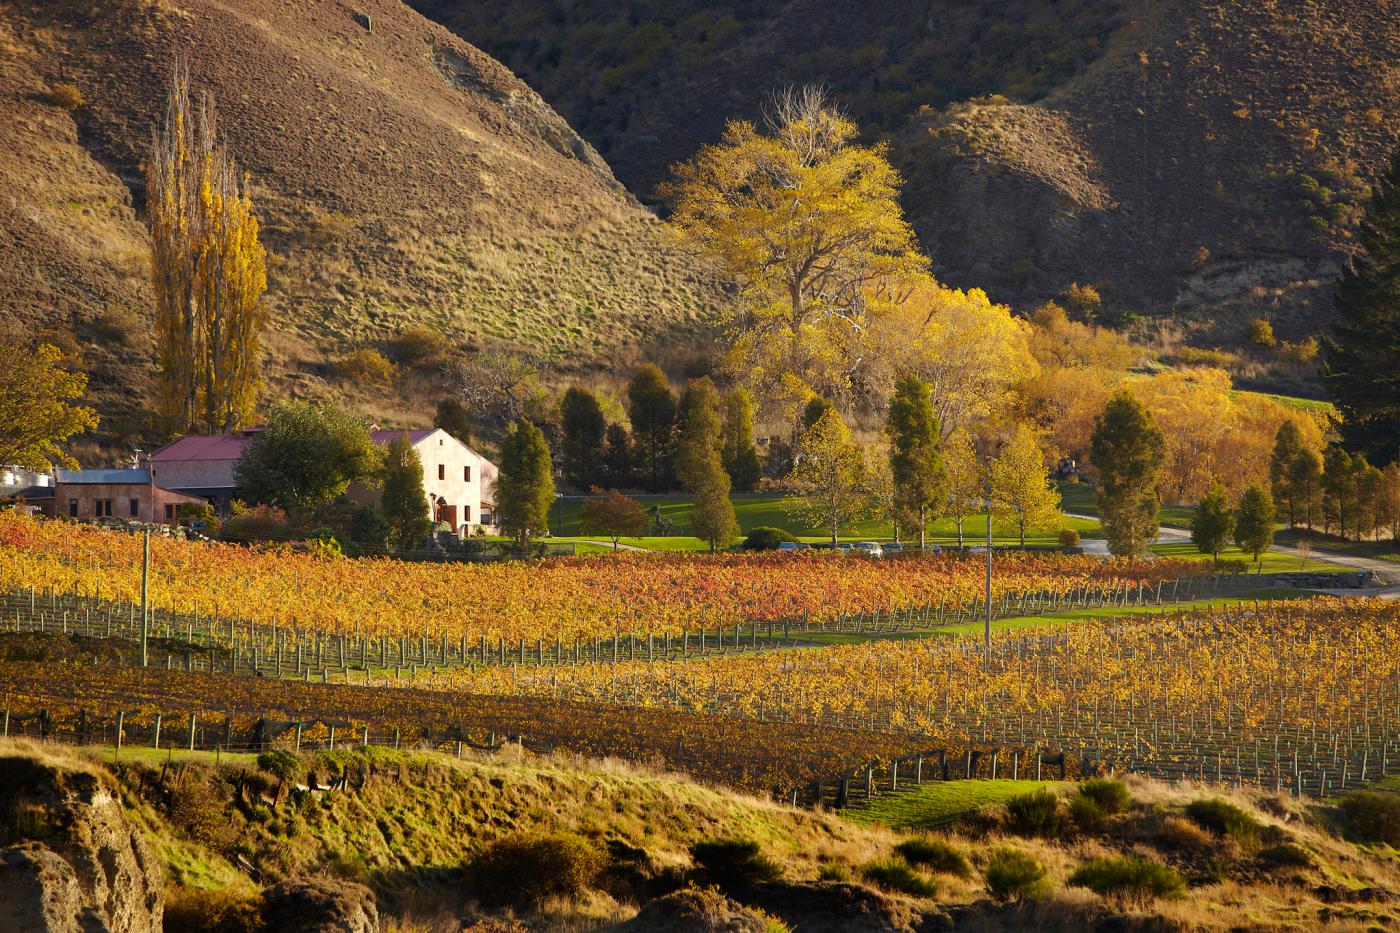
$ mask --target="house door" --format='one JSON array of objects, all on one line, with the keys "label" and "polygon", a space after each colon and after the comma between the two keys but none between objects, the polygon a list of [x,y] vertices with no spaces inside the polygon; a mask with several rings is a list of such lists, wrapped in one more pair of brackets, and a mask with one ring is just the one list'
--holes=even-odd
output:
[{"label": "house door", "polygon": [[436,520],[447,524],[454,529],[457,527],[457,506],[440,503],[438,506]]}]

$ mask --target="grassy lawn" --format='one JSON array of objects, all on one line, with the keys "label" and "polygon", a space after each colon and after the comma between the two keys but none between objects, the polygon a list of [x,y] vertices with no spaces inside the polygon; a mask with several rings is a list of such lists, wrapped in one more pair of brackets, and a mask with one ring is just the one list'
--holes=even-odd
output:
[{"label": "grassy lawn", "polygon": [[[1062,500],[1062,509],[1067,512],[1098,517],[1099,513],[1096,490],[1087,483],[1059,483]],[[1189,527],[1194,511],[1194,506],[1186,505],[1161,506],[1158,513],[1158,524],[1185,528]]]},{"label": "grassy lawn", "polygon": [[1248,390],[1233,390],[1234,395],[1259,395],[1273,400],[1288,407],[1307,412],[1316,416],[1330,417],[1336,414],[1336,409],[1333,402],[1269,393],[1252,392]]},{"label": "grassy lawn", "polygon": [[[253,753],[236,753],[166,748],[158,749],[141,746],[124,745],[117,757],[115,748],[111,746],[83,746],[73,749],[83,756],[109,763],[118,760],[122,762],[139,762],[158,766],[168,761],[183,762],[197,762],[213,764],[217,761],[226,764],[234,763],[251,766],[256,764],[257,755]],[[166,738],[163,731],[162,739]]]},{"label": "grassy lawn", "polygon": [[[822,529],[799,522],[784,507],[785,497],[776,493],[735,494],[732,499],[741,530],[746,533],[756,527],[769,526],[785,529],[801,540],[815,543],[830,540]],[[571,496],[560,500],[550,514],[550,526],[556,541],[607,540],[582,535],[578,524],[583,498]],[[636,495],[648,514],[659,505],[662,517],[684,531],[689,530],[690,498],[684,494]],[[688,534],[666,537],[623,538],[622,543],[655,550],[689,551],[706,549],[704,543]],[[893,536],[892,526],[886,521],[873,520],[855,523],[842,530],[842,541],[872,540],[889,541]],[[957,540],[956,522],[946,518],[931,524],[928,541],[940,544],[955,544]],[[964,519],[964,541],[970,544],[982,543],[986,532],[985,516],[977,515]],[[1079,531],[1082,537],[1102,536],[1097,522],[1078,519],[1065,519],[1066,526]],[[1019,543],[1019,536],[1001,523],[993,523],[993,541],[1003,545]],[[1027,545],[1056,545],[1058,532],[1027,532]],[[584,545],[579,553],[591,553],[597,549]]]},{"label": "grassy lawn", "polygon": [[1362,557],[1396,562],[1400,562],[1400,546],[1393,541],[1346,541],[1305,529],[1283,529],[1277,533],[1275,540],[1277,544],[1296,547],[1301,539],[1305,539],[1314,551],[1331,555]]},{"label": "grassy lawn", "polygon": [[[842,815],[851,821],[863,824],[880,823],[893,829],[910,830],[941,828],[975,812],[984,805],[1001,803],[1012,797],[1048,786],[1057,786],[1058,782],[1028,780],[998,780],[972,780],[934,781],[911,791],[875,798],[866,806],[843,811]],[[1011,763],[1008,759],[1002,763],[1009,771]],[[1033,757],[1028,766],[1034,772]]]},{"label": "grassy lawn", "polygon": [[[1221,552],[1221,561],[1246,562],[1250,573],[1295,572],[1299,571],[1316,572],[1348,572],[1348,568],[1338,564],[1310,560],[1304,561],[1292,555],[1272,551],[1262,554],[1260,563],[1254,563],[1251,554],[1234,547],[1230,547]],[[1200,553],[1194,545],[1187,541],[1173,541],[1150,545],[1151,553],[1167,558],[1201,561],[1211,561],[1210,555]]]}]

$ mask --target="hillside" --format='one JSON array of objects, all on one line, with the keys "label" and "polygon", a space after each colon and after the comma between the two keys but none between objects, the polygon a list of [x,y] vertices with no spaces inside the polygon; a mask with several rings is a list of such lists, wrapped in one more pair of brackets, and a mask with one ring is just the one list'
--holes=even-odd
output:
[{"label": "hillside", "polygon": [[[269,372],[274,394],[320,394],[324,359],[417,322],[439,329],[461,347],[499,340],[550,355],[588,359],[616,347],[693,334],[710,288],[668,241],[656,220],[622,189],[601,157],[526,85],[491,58],[393,0],[278,2],[274,0],[124,0],[110,2],[0,2],[0,308],[5,322],[29,329],[72,328],[82,342],[106,415],[138,414],[149,374],[142,165],[174,56],[189,56],[196,86],[215,94],[223,130],[250,180],[268,249],[273,329]],[[87,103],[71,112],[48,98],[55,83],[76,84]]]},{"label": "hillside", "polygon": [[716,138],[725,117],[758,117],[763,93],[788,82],[824,83],[873,138],[891,138],[895,159],[908,179],[904,202],[939,275],[955,285],[986,287],[995,298],[1029,307],[1076,281],[1100,283],[1110,311],[1181,314],[1209,340],[1235,342],[1243,317],[1267,315],[1290,340],[1326,326],[1330,283],[1345,260],[1366,187],[1400,134],[1400,21],[1393,2],[1358,0],[1300,6],[1259,0],[1173,0],[1149,5],[1103,0],[1053,3],[890,3],[873,22],[865,5],[824,0],[671,4],[579,2],[566,15],[545,3],[411,1],[506,62],[542,91],[645,199],[671,163]]}]

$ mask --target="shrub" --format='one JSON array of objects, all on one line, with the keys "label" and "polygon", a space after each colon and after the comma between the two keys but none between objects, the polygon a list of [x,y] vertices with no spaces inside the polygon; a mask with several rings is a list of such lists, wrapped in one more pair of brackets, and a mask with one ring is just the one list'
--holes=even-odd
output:
[{"label": "shrub", "polygon": [[1160,837],[1161,842],[1173,849],[1198,850],[1209,848],[1213,843],[1212,837],[1198,825],[1184,818],[1175,815],[1167,816],[1163,822]]},{"label": "shrub", "polygon": [[822,881],[846,882],[849,878],[849,873],[845,865],[837,863],[829,863],[821,866],[818,875],[818,879]]},{"label": "shrub", "polygon": [[1132,798],[1125,783],[1120,780],[1108,778],[1092,778],[1081,783],[1078,788],[1079,796],[1092,800],[1106,813],[1111,814],[1123,812],[1131,804]]},{"label": "shrub", "polygon": [[781,543],[794,542],[798,539],[786,531],[777,527],[761,526],[752,529],[741,545],[742,549],[759,551],[777,549]]},{"label": "shrub", "polygon": [[1179,898],[1185,891],[1185,881],[1176,871],[1165,865],[1136,857],[1115,857],[1091,860],[1078,867],[1066,882],[1072,886],[1087,888],[1102,896],[1118,896],[1133,900],[1145,900],[1153,898]]},{"label": "shrub", "polygon": [[1367,840],[1384,842],[1393,846],[1400,846],[1400,794],[1365,790],[1349,792],[1341,801],[1341,808],[1349,824],[1356,834]]},{"label": "shrub", "polygon": [[691,848],[691,856],[701,873],[710,882],[722,888],[733,888],[755,883],[775,880],[782,875],[781,865],[761,853],[759,843],[746,839],[714,839],[697,842]]},{"label": "shrub", "polygon": [[971,866],[965,856],[948,842],[932,837],[917,837],[901,842],[894,850],[910,864],[927,868],[931,870],[964,878],[971,877]]},{"label": "shrub", "polygon": [[985,880],[990,893],[996,900],[1027,899],[1042,897],[1049,892],[1051,885],[1044,868],[1033,856],[1020,850],[1011,848],[999,848],[992,853],[984,873]]},{"label": "shrub", "polygon": [[247,506],[240,502],[234,501],[232,509],[232,516],[224,521],[221,530],[221,537],[226,540],[239,541],[267,539],[284,539],[292,533],[286,512],[279,507],[268,505]]},{"label": "shrub", "polygon": [[236,833],[227,816],[227,801],[205,775],[186,769],[182,769],[175,773],[167,789],[167,812],[170,823],[182,832],[189,840],[219,850],[229,844]]},{"label": "shrub", "polygon": [[1222,799],[1213,798],[1193,801],[1185,809],[1185,815],[1198,825],[1216,835],[1230,838],[1243,845],[1251,844],[1257,841],[1263,827],[1254,817],[1240,808]]},{"label": "shrub", "polygon": [[52,105],[70,112],[77,110],[86,104],[86,100],[80,89],[72,83],[61,82],[53,85],[46,95],[46,100]]},{"label": "shrub", "polygon": [[915,896],[933,898],[937,893],[937,885],[931,880],[913,869],[906,860],[897,856],[868,863],[861,868],[861,876],[863,880],[883,890]]},{"label": "shrub", "polygon": [[575,897],[583,893],[605,866],[603,854],[592,842],[576,834],[557,833],[544,835],[519,835],[494,841],[472,859],[468,866],[468,879],[482,901],[492,904],[507,904],[518,907],[529,907],[552,895]]},{"label": "shrub", "polygon": [[1072,528],[1064,528],[1059,531],[1058,536],[1059,546],[1063,548],[1075,548],[1081,546],[1081,538],[1078,531]]},{"label": "shrub", "polygon": [[1257,318],[1250,321],[1247,337],[1250,343],[1262,347],[1273,347],[1276,343],[1275,333],[1270,322],[1262,318]]},{"label": "shrub", "polygon": [[1032,792],[1015,796],[1007,800],[1005,805],[1011,829],[1019,834],[1052,837],[1059,834],[1063,828],[1063,817],[1060,811],[1060,801],[1058,795],[1049,788],[1042,788]]},{"label": "shrub", "polygon": [[283,782],[291,781],[301,773],[301,762],[294,754],[283,749],[279,749],[259,754],[257,758],[257,764],[260,769],[276,777]]},{"label": "shrub", "polygon": [[449,349],[447,339],[439,332],[421,325],[414,325],[406,328],[391,342],[390,351],[395,361],[400,365],[413,368],[430,366],[439,363],[448,355]]},{"label": "shrub", "polygon": [[107,346],[124,347],[129,345],[132,337],[137,331],[139,324],[135,317],[129,313],[112,307],[102,312],[88,322],[87,329],[95,341]]},{"label": "shrub", "polygon": [[167,933],[258,933],[264,929],[259,899],[228,889],[199,890],[169,886],[166,894],[162,929]]},{"label": "shrub", "polygon": [[1260,860],[1273,867],[1283,867],[1302,868],[1311,866],[1315,863],[1312,855],[1305,849],[1298,845],[1291,843],[1281,843],[1263,850],[1259,854]]},{"label": "shrub", "polygon": [[1077,795],[1069,801],[1069,814],[1072,821],[1079,827],[1089,830],[1096,830],[1101,826],[1106,818],[1107,814],[1103,807],[1092,798],[1081,795]]},{"label": "shrub", "polygon": [[337,373],[346,380],[387,387],[392,385],[395,371],[392,363],[377,350],[363,348],[352,352],[340,360],[336,365]]}]

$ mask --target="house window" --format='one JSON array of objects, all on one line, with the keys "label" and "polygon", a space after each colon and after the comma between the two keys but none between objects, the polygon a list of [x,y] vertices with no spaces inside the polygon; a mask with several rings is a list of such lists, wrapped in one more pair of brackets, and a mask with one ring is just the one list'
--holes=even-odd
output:
[{"label": "house window", "polygon": [[468,504],[463,506],[463,520],[464,524],[470,524],[471,520],[471,506]]},{"label": "house window", "polygon": [[463,468],[463,483],[469,483],[472,481],[471,474],[471,469],[470,465],[465,465]]},{"label": "house window", "polygon": [[139,518],[139,508],[140,500],[137,498],[129,498],[129,509],[131,518]]},{"label": "house window", "polygon": [[75,498],[69,500],[68,509],[69,517],[75,518],[78,517],[78,500]]},{"label": "house window", "polygon": [[166,503],[164,509],[166,522],[173,522],[175,517],[175,504],[171,503]]},{"label": "house window", "polygon": [[99,518],[104,517],[111,517],[113,512],[113,500],[109,499],[98,499],[94,501],[94,516]]},{"label": "house window", "polygon": [[438,464],[438,478],[440,481],[445,480],[445,464]]}]

